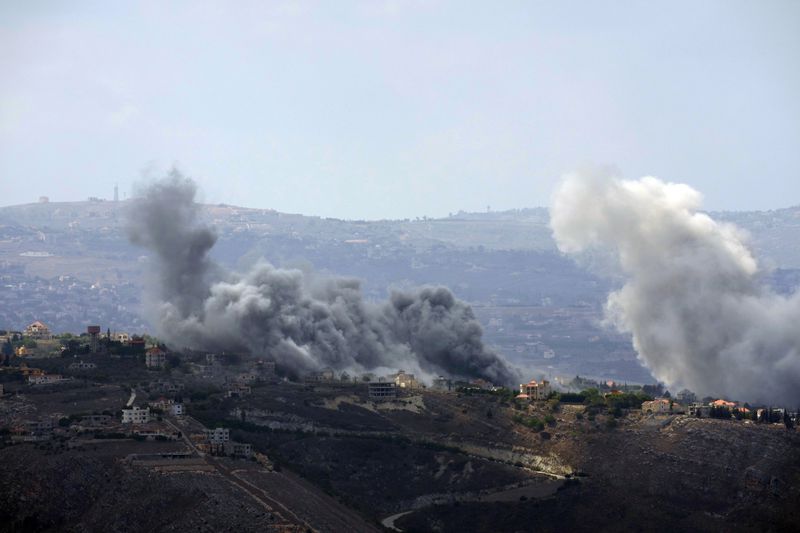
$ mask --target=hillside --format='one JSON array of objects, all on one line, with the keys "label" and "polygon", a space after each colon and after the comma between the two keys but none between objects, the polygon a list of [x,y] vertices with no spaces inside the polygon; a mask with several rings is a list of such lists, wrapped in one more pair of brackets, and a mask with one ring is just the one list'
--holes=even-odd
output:
[{"label": "hillside", "polygon": [[[458,213],[442,219],[379,221],[344,221],[223,205],[204,205],[204,218],[217,229],[219,239],[211,254],[227,268],[245,269],[263,257],[279,266],[314,268],[320,272],[360,278],[365,296],[375,300],[384,299],[390,289],[432,284],[446,285],[474,307],[490,344],[514,361],[553,374],[587,373],[599,377],[640,382],[649,380],[649,373],[640,366],[627,338],[599,326],[605,296],[617,282],[593,274],[557,252],[548,227],[548,212],[543,208],[481,213]],[[144,251],[129,244],[125,230],[126,215],[137,216],[131,202],[89,202],[32,204],[0,208],[0,329],[20,329],[34,320],[43,320],[55,331],[81,332],[89,322],[117,331],[144,332],[153,330],[141,308],[148,257]],[[774,269],[766,280],[782,292],[791,292],[800,282],[800,207],[764,212],[718,213],[713,216],[739,225],[751,233],[753,246],[765,267]]]}]

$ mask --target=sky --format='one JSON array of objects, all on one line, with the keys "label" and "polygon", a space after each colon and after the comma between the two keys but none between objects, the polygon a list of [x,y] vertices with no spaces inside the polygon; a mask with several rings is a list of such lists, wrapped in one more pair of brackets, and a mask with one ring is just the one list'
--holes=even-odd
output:
[{"label": "sky", "polygon": [[627,179],[648,175],[689,184],[705,194],[705,207],[715,210],[774,209],[800,203],[800,1],[535,1],[191,2],[33,2],[0,2],[0,206],[33,202],[45,195],[52,201],[84,200],[90,196],[111,198],[117,182],[121,198],[130,197],[141,180],[161,176],[174,165],[200,183],[204,201],[347,219],[410,218],[547,205],[561,175],[588,165],[612,165]]}]

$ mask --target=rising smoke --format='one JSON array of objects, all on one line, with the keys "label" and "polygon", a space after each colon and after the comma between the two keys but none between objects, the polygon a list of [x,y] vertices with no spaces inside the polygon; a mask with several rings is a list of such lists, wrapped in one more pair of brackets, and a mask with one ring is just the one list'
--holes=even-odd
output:
[{"label": "rising smoke", "polygon": [[217,240],[214,231],[201,222],[194,182],[173,171],[168,177],[145,188],[131,210],[129,233],[131,241],[154,252],[152,279],[144,304],[161,337],[172,345],[197,349],[234,351],[272,358],[287,374],[296,375],[326,367],[357,372],[402,368],[426,376],[443,374],[460,377],[481,377],[504,385],[518,380],[518,371],[482,343],[482,330],[470,307],[444,287],[427,287],[412,291],[393,292],[388,302],[380,304],[363,300],[359,280],[323,276],[275,267],[262,261],[246,273],[227,272],[207,256]]},{"label": "rising smoke", "polygon": [[551,227],[560,250],[574,255],[595,248],[613,251],[627,280],[621,289],[610,294],[606,306],[606,318],[622,332],[632,333],[635,350],[656,378],[673,387],[686,387],[697,392],[759,402],[780,402],[795,405],[800,399],[800,293],[787,298],[776,294],[760,283],[757,262],[746,246],[744,234],[733,225],[718,223],[699,211],[702,196],[687,185],[666,183],[649,176],[636,181],[620,180],[603,171],[566,176],[553,198],[551,213]]}]

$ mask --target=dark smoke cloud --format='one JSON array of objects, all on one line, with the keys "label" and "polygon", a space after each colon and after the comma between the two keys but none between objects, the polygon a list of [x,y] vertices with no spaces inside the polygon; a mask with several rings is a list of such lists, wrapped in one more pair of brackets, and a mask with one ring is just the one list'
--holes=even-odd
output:
[{"label": "dark smoke cloud", "polygon": [[292,375],[328,367],[338,370],[386,372],[400,368],[426,376],[438,374],[466,377],[483,377],[496,383],[513,384],[520,378],[517,370],[483,344],[481,328],[470,307],[444,287],[426,287],[411,291],[393,292],[388,302],[380,304],[364,300],[358,279],[324,277],[295,270],[277,268],[263,261],[245,273],[227,272],[210,260],[208,254],[217,239],[214,232],[199,220],[195,183],[174,171],[165,179],[147,187],[136,201],[130,217],[129,232],[131,241],[154,252],[154,282],[145,304],[158,330],[158,335],[172,345],[198,349],[240,351],[270,357]]},{"label": "dark smoke cloud", "polygon": [[550,220],[558,246],[563,252],[578,254],[597,247],[614,253],[627,280],[623,287],[609,296],[606,309],[607,319],[621,331],[631,333],[639,357],[658,379],[674,387],[686,387],[700,393],[720,395],[742,400],[796,404],[800,397],[800,294],[784,298],[760,284],[758,265],[745,244],[745,235],[733,225],[718,223],[699,211],[702,196],[687,185],[666,183],[650,176],[636,181],[620,180],[604,172],[568,175],[554,196]]}]

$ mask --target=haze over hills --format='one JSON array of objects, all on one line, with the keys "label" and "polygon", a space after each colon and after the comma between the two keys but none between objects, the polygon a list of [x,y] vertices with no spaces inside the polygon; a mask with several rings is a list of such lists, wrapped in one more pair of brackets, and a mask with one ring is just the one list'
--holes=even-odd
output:
[{"label": "haze over hills", "polygon": [[[549,215],[545,208],[479,213],[460,212],[442,219],[359,221],[314,217],[224,205],[203,205],[203,217],[216,228],[220,238],[211,253],[214,259],[227,267],[245,268],[263,257],[277,266],[307,268],[360,278],[366,298],[383,299],[390,288],[405,288],[426,284],[443,284],[472,304],[485,330],[486,340],[512,360],[554,374],[581,373],[622,380],[647,381],[650,375],[638,362],[627,338],[600,327],[601,307],[616,280],[594,274],[558,253],[548,225]],[[0,208],[0,274],[3,286],[0,328],[21,328],[37,318],[46,321],[55,331],[82,331],[89,322],[122,331],[151,331],[151,325],[142,319],[140,309],[144,267],[149,257],[129,243],[124,226],[129,202],[89,201],[27,204]],[[800,206],[769,211],[711,213],[712,217],[736,224],[750,233],[752,246],[772,285],[782,292],[792,292],[800,280]]]}]

